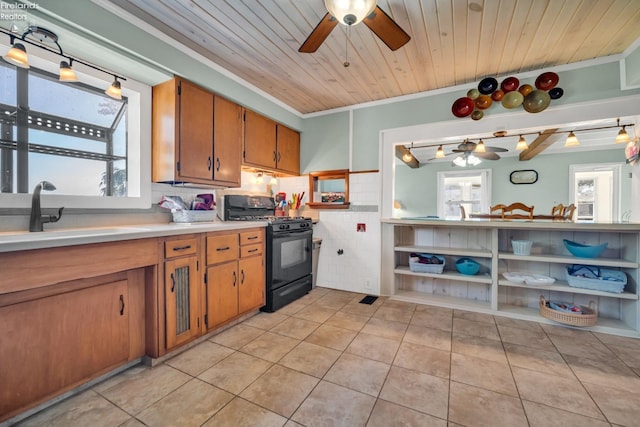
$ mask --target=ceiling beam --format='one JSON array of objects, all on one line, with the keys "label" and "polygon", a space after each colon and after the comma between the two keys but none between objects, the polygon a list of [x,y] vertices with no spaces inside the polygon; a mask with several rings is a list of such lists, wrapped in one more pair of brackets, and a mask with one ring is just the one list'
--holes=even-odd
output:
[{"label": "ceiling beam", "polygon": [[[412,155],[408,149],[402,145],[398,145],[397,144],[395,154],[396,152],[396,157],[403,161],[407,165],[412,168],[419,168],[420,164],[418,160]],[[411,161],[407,162],[403,159],[404,154],[408,153],[409,152],[412,156],[412,157]]]},{"label": "ceiling beam", "polygon": [[547,129],[540,133],[538,137],[530,144],[528,148],[520,153],[519,158],[520,161],[524,161],[533,159],[537,155],[539,154],[555,142],[555,139],[549,140],[549,137],[553,135],[559,128],[553,129]]}]

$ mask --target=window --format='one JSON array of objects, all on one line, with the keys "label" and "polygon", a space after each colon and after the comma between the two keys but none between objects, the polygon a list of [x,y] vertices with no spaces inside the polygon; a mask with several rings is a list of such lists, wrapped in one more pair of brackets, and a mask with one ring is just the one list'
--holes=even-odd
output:
[{"label": "window", "polygon": [[438,216],[447,219],[461,219],[461,211],[460,206],[464,207],[466,214],[488,212],[491,198],[491,170],[484,170],[445,172],[438,172]]},{"label": "window", "polygon": [[27,70],[0,63],[0,182],[0,196],[3,207],[30,207],[30,193],[38,182],[46,180],[57,186],[55,191],[46,193],[49,205],[71,208],[149,208],[151,199],[150,164],[142,163],[143,153],[150,153],[150,132],[142,132],[143,128],[150,129],[150,87],[130,80],[123,84],[123,100],[114,100],[103,93],[112,80],[111,76],[74,66],[80,82],[72,83],[59,83],[57,74],[59,57],[44,59],[29,52],[31,68]]},{"label": "window", "polygon": [[576,220],[594,222],[620,221],[620,184],[621,164],[586,164],[584,165],[570,165],[570,187],[571,203],[576,204]]}]

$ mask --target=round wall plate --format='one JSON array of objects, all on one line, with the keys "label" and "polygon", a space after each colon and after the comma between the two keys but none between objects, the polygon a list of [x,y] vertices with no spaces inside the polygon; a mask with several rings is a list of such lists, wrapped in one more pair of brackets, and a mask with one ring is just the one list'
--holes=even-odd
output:
[{"label": "round wall plate", "polygon": [[510,173],[510,182],[513,184],[532,184],[538,181],[538,175],[537,171],[533,170],[517,170]]}]

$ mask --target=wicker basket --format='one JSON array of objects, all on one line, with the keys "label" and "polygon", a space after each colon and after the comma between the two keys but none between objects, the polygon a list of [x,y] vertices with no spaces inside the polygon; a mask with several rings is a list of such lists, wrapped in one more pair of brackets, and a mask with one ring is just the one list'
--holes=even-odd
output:
[{"label": "wicker basket", "polygon": [[178,223],[209,222],[214,221],[216,217],[216,210],[179,210],[172,212],[173,222]]},{"label": "wicker basket", "polygon": [[512,240],[511,243],[512,243],[513,253],[516,255],[523,255],[527,256],[530,255],[532,246],[532,241],[528,240]]},{"label": "wicker basket", "polygon": [[[568,265],[565,271],[567,281],[570,287],[582,288],[606,292],[619,293],[623,292],[627,282],[627,277],[625,273],[621,271],[603,268],[596,266]],[[583,269],[590,277],[574,275],[579,273]]]},{"label": "wicker basket", "polygon": [[593,301],[589,302],[589,307],[582,306],[583,314],[567,313],[552,309],[547,304],[547,302],[543,295],[541,295],[539,304],[540,310],[540,314],[544,317],[557,322],[574,326],[591,326],[596,325],[598,314],[597,304]]}]

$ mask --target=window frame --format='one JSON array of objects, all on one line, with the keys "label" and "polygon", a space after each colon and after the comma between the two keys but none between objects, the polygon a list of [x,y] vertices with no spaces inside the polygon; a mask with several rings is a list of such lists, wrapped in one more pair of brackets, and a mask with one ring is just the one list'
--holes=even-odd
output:
[{"label": "window frame", "polygon": [[[446,178],[462,177],[469,176],[480,176],[482,188],[482,196],[480,200],[481,211],[488,212],[491,201],[491,191],[492,183],[491,179],[492,173],[492,169],[474,169],[470,170],[442,171],[437,172],[437,213],[438,217],[446,219],[445,212],[445,204],[448,202],[445,199],[444,183]],[[471,212],[467,212],[469,215]]]},{"label": "window frame", "polygon": [[[611,200],[612,210],[612,221],[617,222],[621,221],[621,180],[623,163],[597,163],[595,164],[573,164],[569,166],[569,199],[570,203],[575,204],[578,208],[578,202],[576,198],[576,173],[610,171],[612,174],[612,196]],[[592,220],[580,220],[586,222],[598,222],[594,211]],[[597,203],[597,198],[592,208],[596,207]],[[576,218],[579,215],[576,209]]]}]

